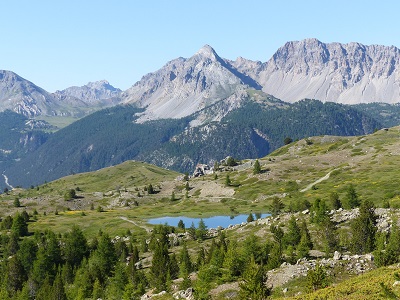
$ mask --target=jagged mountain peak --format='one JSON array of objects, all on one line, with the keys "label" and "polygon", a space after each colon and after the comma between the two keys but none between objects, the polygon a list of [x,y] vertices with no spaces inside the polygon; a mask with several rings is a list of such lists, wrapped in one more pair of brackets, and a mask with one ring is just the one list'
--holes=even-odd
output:
[{"label": "jagged mountain peak", "polygon": [[294,102],[306,98],[313,98],[326,101],[350,104],[376,102],[396,103],[400,101],[400,51],[396,47],[375,45],[369,46],[354,42],[345,44],[337,43],[324,43],[316,39],[304,39],[306,40],[288,42],[277,50],[271,59],[265,63],[261,69],[248,74],[260,82],[264,91],[288,102]]},{"label": "jagged mountain peak", "polygon": [[205,45],[197,51],[196,55],[199,55],[207,58],[214,59],[220,58],[216,52],[210,45],[207,44]]},{"label": "jagged mountain peak", "polygon": [[[57,91],[54,93],[57,98],[74,103],[81,102],[88,104],[91,103],[107,104],[108,101],[111,104],[115,104],[119,102],[118,98],[121,96],[122,92],[120,89],[116,88],[110,84],[107,80],[99,80],[101,81],[90,82],[83,86],[73,86],[68,88],[61,91]],[[116,101],[109,99],[117,99]]]}]

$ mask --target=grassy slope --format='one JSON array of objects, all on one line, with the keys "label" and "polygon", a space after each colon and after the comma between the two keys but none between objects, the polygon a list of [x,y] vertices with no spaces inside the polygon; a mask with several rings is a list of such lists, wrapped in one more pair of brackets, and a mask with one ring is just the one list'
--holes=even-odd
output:
[{"label": "grassy slope", "polygon": [[[129,218],[144,220],[149,217],[166,215],[207,216],[219,214],[230,215],[237,213],[267,212],[273,195],[286,196],[282,199],[286,203],[303,199],[313,202],[317,197],[327,199],[332,191],[338,192],[343,201],[346,187],[352,182],[362,199],[370,199],[379,206],[384,199],[388,199],[392,207],[400,206],[400,180],[398,173],[400,162],[400,134],[398,126],[387,131],[381,130],[371,135],[363,137],[334,137],[328,136],[314,137],[296,142],[279,149],[270,155],[260,160],[264,173],[253,176],[251,167],[240,171],[220,172],[216,181],[213,175],[190,180],[189,200],[184,197],[183,181],[176,181],[177,173],[139,162],[130,162],[93,172],[68,176],[41,186],[37,189],[16,190],[10,195],[0,196],[7,201],[1,201],[2,215],[13,214],[12,201],[19,192],[22,203],[31,211],[36,208],[40,213],[46,212],[51,214],[57,208],[61,215],[67,210],[85,210],[88,215],[81,220],[85,224],[93,213],[93,226],[97,224],[97,214],[89,210],[91,203],[107,208],[111,220],[122,213]],[[79,187],[78,194],[81,198],[68,202],[63,199],[66,190]],[[143,188],[151,182],[160,193],[154,195],[147,195]],[[330,177],[304,192],[299,191],[330,173]],[[71,216],[58,217],[57,224],[68,224]],[[225,187],[225,178],[229,174],[234,186]],[[136,200],[140,206],[123,206],[125,200],[129,202]],[[46,227],[42,217],[35,226]],[[176,195],[177,201],[169,201],[173,191]],[[142,197],[136,197],[139,191]]]},{"label": "grassy slope", "polygon": [[333,300],[340,299],[353,300],[363,299],[367,300],[384,299],[391,299],[383,293],[383,289],[381,287],[381,282],[392,291],[398,298],[400,294],[400,285],[393,286],[395,280],[393,275],[399,271],[399,266],[391,266],[389,267],[385,267],[374,270],[367,273],[347,280],[336,285],[331,286],[306,295],[302,295],[294,297],[286,297],[283,299],[303,300],[320,299]]}]

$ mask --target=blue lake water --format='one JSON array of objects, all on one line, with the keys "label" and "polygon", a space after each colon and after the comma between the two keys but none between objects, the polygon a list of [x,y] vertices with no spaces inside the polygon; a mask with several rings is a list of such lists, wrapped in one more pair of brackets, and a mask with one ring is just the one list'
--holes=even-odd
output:
[{"label": "blue lake water", "polygon": [[[248,215],[242,214],[244,215],[228,216],[215,216],[207,218],[202,218],[205,224],[209,228],[216,228],[219,226],[226,228],[230,225],[234,225],[239,224],[246,222]],[[176,226],[181,219],[184,223],[186,228],[189,228],[193,222],[196,228],[197,228],[201,218],[177,217],[162,217],[158,218],[149,219],[148,222],[155,225],[160,224],[167,224],[171,226]],[[261,214],[261,218],[264,218],[270,216],[270,214]],[[255,214],[252,215],[256,218]]]}]

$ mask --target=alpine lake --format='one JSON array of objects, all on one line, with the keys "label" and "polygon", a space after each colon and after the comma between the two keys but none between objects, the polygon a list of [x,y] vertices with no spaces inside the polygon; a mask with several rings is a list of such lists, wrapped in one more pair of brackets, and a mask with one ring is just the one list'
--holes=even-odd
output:
[{"label": "alpine lake", "polygon": [[[227,228],[231,225],[235,225],[240,224],[247,221],[249,215],[243,214],[232,216],[216,216],[205,218],[191,218],[182,216],[178,217],[162,217],[149,219],[148,223],[155,225],[161,224],[163,225],[167,224],[168,225],[177,227],[180,220],[182,220],[186,228],[189,228],[193,223],[195,226],[197,228],[201,219],[203,220],[207,228],[219,228],[217,227]],[[270,214],[260,214],[256,213],[252,215],[256,221],[256,219],[264,218],[270,216]]]}]

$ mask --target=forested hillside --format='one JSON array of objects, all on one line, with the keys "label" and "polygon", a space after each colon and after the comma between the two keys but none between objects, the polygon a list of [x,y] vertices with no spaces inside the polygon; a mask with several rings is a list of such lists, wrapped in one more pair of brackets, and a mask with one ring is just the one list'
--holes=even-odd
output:
[{"label": "forested hillside", "polygon": [[94,170],[132,159],[146,161],[156,165],[184,172],[191,172],[198,162],[213,164],[229,155],[239,159],[263,157],[284,144],[284,139],[288,137],[293,140],[316,135],[360,135],[372,132],[382,126],[374,119],[348,106],[311,100],[306,100],[286,105],[267,105],[262,101],[256,102],[249,99],[241,107],[228,113],[220,122],[212,122],[196,127],[189,127],[190,121],[195,119],[196,115],[180,119],[169,119],[152,121],[139,124],[135,123],[136,115],[140,110],[131,106],[120,106],[103,110],[80,120],[53,134],[43,146],[5,171],[13,185],[29,186],[43,183],[70,174]]}]

